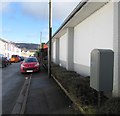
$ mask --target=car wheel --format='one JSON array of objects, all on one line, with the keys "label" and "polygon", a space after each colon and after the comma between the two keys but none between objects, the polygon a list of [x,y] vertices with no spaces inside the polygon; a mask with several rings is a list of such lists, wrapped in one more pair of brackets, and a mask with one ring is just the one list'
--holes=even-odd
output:
[{"label": "car wheel", "polygon": [[37,72],[39,73],[40,72],[40,68]]},{"label": "car wheel", "polygon": [[21,72],[21,74],[26,74],[23,72]]}]

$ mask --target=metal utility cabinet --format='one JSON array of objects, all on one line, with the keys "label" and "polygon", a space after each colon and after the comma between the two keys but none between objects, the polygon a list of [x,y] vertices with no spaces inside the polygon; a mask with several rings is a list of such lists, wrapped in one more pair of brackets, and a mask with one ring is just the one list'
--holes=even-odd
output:
[{"label": "metal utility cabinet", "polygon": [[91,60],[90,75],[90,87],[91,87],[98,91],[111,91],[113,88],[113,70],[114,58],[114,54],[112,50],[102,49],[94,49],[93,51],[92,49],[91,56]]}]

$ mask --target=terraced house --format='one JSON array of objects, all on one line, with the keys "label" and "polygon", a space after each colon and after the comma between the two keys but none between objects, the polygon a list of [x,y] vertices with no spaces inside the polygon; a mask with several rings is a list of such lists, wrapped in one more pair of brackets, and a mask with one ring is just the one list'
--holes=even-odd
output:
[{"label": "terraced house", "polygon": [[0,54],[5,57],[11,58],[11,56],[17,54],[15,55],[20,55],[21,57],[21,49],[16,46],[11,42],[5,40],[1,38],[0,39]]},{"label": "terraced house", "polygon": [[59,28],[53,36],[52,39],[52,61],[69,70],[75,71],[80,74],[84,76],[89,76],[90,74],[90,55],[92,50],[95,49],[109,49],[114,51],[114,69],[113,74],[114,72],[113,81],[113,88],[112,95],[115,96],[120,96],[120,2],[118,1],[112,0],[108,0],[101,2],[101,0],[96,2],[93,0],[83,0],[83,2],[79,3],[77,6],[71,13]]}]

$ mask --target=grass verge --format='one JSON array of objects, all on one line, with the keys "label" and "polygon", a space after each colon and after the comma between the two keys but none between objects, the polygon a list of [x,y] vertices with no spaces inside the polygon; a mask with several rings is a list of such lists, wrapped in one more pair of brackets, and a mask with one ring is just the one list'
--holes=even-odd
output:
[{"label": "grass verge", "polygon": [[[86,115],[87,114],[98,114],[98,92],[90,87],[90,77],[83,77],[82,75],[75,73],[77,72],[72,71],[68,71],[64,68],[52,63],[51,68],[52,74],[56,80],[60,83],[63,89],[74,103],[78,105],[77,106],[82,108]],[[109,100],[102,92],[101,94],[101,108],[99,109],[99,113],[104,114],[116,114],[120,113],[120,112],[117,107],[119,106],[120,102],[119,98],[112,98],[110,102]],[[115,103],[117,109],[115,111],[114,108],[114,104]],[[114,102],[114,103],[112,102],[111,103],[112,99]],[[112,104],[109,104],[110,103]]]}]

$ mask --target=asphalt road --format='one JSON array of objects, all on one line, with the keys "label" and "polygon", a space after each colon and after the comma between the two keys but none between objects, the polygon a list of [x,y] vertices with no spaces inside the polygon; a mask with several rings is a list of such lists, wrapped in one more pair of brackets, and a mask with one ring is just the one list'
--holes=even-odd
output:
[{"label": "asphalt road", "polygon": [[20,72],[20,63],[12,63],[12,64],[4,68],[2,68],[2,114],[9,114],[11,113],[16,101],[18,97],[23,84],[24,84],[25,79],[25,75],[22,75]]},{"label": "asphalt road", "polygon": [[[41,70],[41,71],[37,73],[33,73],[32,76],[31,83],[29,91],[28,98],[25,110],[25,114],[76,114],[71,106],[72,106],[72,104],[71,102],[65,95],[61,90],[56,83],[52,78],[48,78],[47,73],[42,67]],[[8,67],[2,69],[2,114],[11,114],[12,111],[18,97],[25,80],[25,77],[28,75],[24,74],[24,75],[20,73],[20,63],[13,63],[13,64],[8,66]]]},{"label": "asphalt road", "polygon": [[41,71],[39,73],[35,73],[32,75],[31,84],[30,86],[28,98],[26,108],[25,114],[74,114],[78,113],[73,110],[71,101],[68,98],[61,90],[56,83],[52,78],[48,78],[47,72],[41,67]]}]

